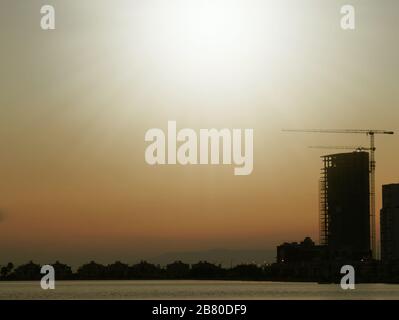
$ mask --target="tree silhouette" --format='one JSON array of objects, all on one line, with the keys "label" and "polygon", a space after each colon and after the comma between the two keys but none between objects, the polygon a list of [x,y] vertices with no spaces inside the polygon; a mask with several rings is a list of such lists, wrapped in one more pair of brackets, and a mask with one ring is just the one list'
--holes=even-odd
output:
[{"label": "tree silhouette", "polygon": [[128,279],[129,275],[129,266],[119,261],[114,262],[116,263],[111,264],[106,267],[106,277],[109,279],[117,280]]},{"label": "tree silhouette", "polygon": [[191,276],[196,279],[219,279],[224,277],[225,275],[224,269],[219,265],[212,264],[207,262],[208,261],[200,261],[199,263],[192,265],[190,273]]},{"label": "tree silhouette", "polygon": [[184,279],[188,277],[190,273],[190,265],[186,264],[181,261],[177,261],[175,262],[167,265],[166,268],[167,277],[169,278],[176,279]]},{"label": "tree silhouette", "polygon": [[13,278],[17,280],[37,280],[41,279],[42,276],[40,272],[41,268],[40,265],[33,263],[33,260],[28,263],[20,266],[15,269],[11,276]]},{"label": "tree silhouette", "polygon": [[52,265],[54,268],[55,276],[57,280],[69,280],[73,279],[73,275],[72,268],[69,266],[65,264],[63,264],[58,261],[57,261]]},{"label": "tree silhouette", "polygon": [[90,262],[90,263],[82,265],[77,271],[77,277],[78,279],[87,280],[97,280],[104,279],[104,277],[106,273],[106,267],[93,261]]},{"label": "tree silhouette", "polygon": [[145,261],[141,261],[140,263],[129,267],[129,278],[134,279],[158,279],[162,278],[164,273],[162,269],[158,266],[149,263]]},{"label": "tree silhouette", "polygon": [[3,266],[0,270],[0,275],[2,279],[8,279],[6,278],[10,275],[11,271],[15,268],[14,267],[13,263],[9,262],[6,266]]},{"label": "tree silhouette", "polygon": [[256,280],[260,279],[264,276],[263,271],[263,270],[256,265],[254,264],[242,264],[244,265],[240,265],[236,266],[228,271],[229,278],[236,279]]}]

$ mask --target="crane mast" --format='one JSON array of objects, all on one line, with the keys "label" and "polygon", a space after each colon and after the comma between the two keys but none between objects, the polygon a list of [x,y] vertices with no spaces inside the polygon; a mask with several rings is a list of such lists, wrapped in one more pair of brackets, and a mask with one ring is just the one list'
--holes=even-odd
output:
[{"label": "crane mast", "polygon": [[373,132],[367,133],[370,137],[370,162],[369,166],[370,166],[369,170],[370,174],[369,173],[370,183],[370,209],[371,231],[371,245],[373,256],[374,258],[378,258],[379,251],[377,246],[376,235],[376,212],[375,189],[375,170],[376,166],[375,155],[376,148],[375,147],[375,135]]}]

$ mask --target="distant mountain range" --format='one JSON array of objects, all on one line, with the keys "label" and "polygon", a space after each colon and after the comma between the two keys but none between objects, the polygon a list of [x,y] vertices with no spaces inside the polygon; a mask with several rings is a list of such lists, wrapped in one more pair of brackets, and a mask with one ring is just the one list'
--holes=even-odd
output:
[{"label": "distant mountain range", "polygon": [[155,264],[166,265],[175,261],[181,260],[183,262],[190,264],[196,263],[200,261],[207,261],[216,264],[220,264],[224,267],[234,266],[239,264],[252,263],[261,264],[266,263],[271,263],[275,262],[276,253],[275,249],[255,250],[240,250],[218,249],[211,249],[213,250],[182,252],[171,252],[146,259],[150,262]]}]

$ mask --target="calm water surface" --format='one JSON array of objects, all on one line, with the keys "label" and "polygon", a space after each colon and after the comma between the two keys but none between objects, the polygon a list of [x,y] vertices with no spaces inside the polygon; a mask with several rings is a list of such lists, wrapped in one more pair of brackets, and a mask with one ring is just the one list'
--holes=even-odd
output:
[{"label": "calm water surface", "polygon": [[55,290],[41,290],[39,282],[0,282],[0,299],[124,299],[217,299],[399,299],[399,285],[377,284],[358,284],[355,290],[347,291],[342,290],[339,285],[331,284],[303,283],[275,282],[245,282],[223,281],[57,281]]}]

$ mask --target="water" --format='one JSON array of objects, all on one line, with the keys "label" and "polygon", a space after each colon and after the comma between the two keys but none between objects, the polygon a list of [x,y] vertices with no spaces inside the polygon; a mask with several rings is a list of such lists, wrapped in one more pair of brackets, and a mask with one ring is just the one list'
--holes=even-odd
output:
[{"label": "water", "polygon": [[55,290],[42,290],[38,281],[28,282],[0,282],[0,300],[9,299],[125,299],[205,299],[209,300],[216,299],[302,299],[399,299],[399,285],[379,284],[358,284],[355,290],[345,291],[341,289],[339,285],[331,284],[303,283],[277,282],[208,281],[57,281]]}]

